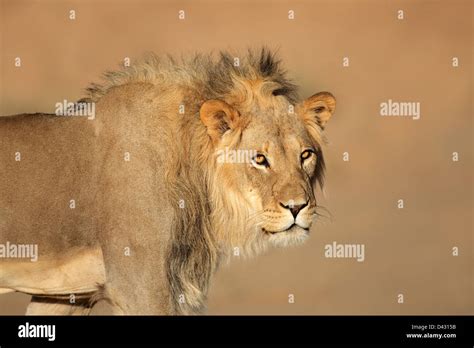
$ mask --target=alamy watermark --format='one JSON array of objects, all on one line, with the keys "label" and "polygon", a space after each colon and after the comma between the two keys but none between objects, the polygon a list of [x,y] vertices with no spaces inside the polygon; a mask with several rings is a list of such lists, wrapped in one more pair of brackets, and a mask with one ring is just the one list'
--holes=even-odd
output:
[{"label": "alamy watermark", "polygon": [[31,262],[36,262],[38,259],[38,244],[17,244],[11,243],[8,241],[4,244],[0,244],[0,258],[23,258],[27,259],[29,258]]},{"label": "alamy watermark", "polygon": [[37,324],[31,324],[27,321],[24,325],[19,325],[18,330],[18,338],[45,338],[49,341],[55,341],[56,326],[53,324],[45,324],[41,325]]},{"label": "alamy watermark", "polygon": [[225,149],[216,151],[217,159],[217,163],[251,163],[252,159],[257,155],[257,150],[235,149],[230,149],[226,147]]},{"label": "alamy watermark", "polygon": [[58,116],[81,116],[86,117],[90,120],[95,120],[95,102],[78,102],[76,103],[72,102],[68,102],[66,99],[61,102],[55,103],[55,114]]},{"label": "alamy watermark", "polygon": [[332,244],[328,244],[324,246],[325,254],[325,258],[353,258],[362,263],[365,259],[365,244],[338,244],[335,240]]},{"label": "alamy watermark", "polygon": [[421,116],[421,111],[420,102],[396,102],[389,98],[389,100],[380,104],[380,116],[385,116],[412,117],[413,120],[418,120]]}]

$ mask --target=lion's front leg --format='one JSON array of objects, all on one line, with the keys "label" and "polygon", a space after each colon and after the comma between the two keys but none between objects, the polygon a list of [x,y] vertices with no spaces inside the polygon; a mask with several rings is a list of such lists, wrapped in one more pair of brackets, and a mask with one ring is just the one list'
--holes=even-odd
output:
[{"label": "lion's front leg", "polygon": [[107,271],[108,282],[105,284],[104,293],[106,301],[111,305],[113,315],[167,315],[174,314],[170,305],[170,300],[169,293],[167,289],[166,281],[159,276],[159,272],[153,273],[153,261],[147,265],[150,267],[143,267],[144,262],[140,262],[136,265],[130,265],[125,268],[119,268],[112,265]]},{"label": "lion's front leg", "polygon": [[[169,289],[164,267],[164,259],[162,253],[163,248],[158,241],[151,241],[146,245],[132,243],[126,242],[109,244],[103,248],[105,269],[106,269],[106,280],[103,292],[104,298],[112,307],[113,314],[132,315],[164,315],[173,314],[170,303]],[[115,237],[117,242],[117,233]]]},{"label": "lion's front leg", "polygon": [[[104,297],[112,305],[114,314],[147,315],[170,314],[169,288],[166,274],[165,261],[172,228],[174,211],[167,194],[168,185],[163,174],[161,154],[157,149],[150,152],[148,141],[129,141],[129,127],[133,128],[134,132],[149,132],[148,128],[139,130],[139,124],[131,124],[123,129],[112,129],[106,126],[101,136],[113,144],[104,155],[104,161],[98,188],[96,203],[102,213],[98,218],[98,235],[105,267]],[[121,122],[129,123],[126,108],[121,102],[113,98],[116,111],[110,121],[114,124]],[[106,107],[108,102],[103,101],[97,105],[98,113]],[[177,200],[172,204],[178,204]]]}]

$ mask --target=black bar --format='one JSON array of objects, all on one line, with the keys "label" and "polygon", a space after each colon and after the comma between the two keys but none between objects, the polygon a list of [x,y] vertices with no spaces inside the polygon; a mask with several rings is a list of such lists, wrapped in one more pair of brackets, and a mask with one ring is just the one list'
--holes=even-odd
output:
[{"label": "black bar", "polygon": [[[465,346],[472,347],[474,342],[473,316],[192,316],[188,317],[132,316],[121,317],[103,316],[79,317],[25,316],[0,317],[0,347],[5,348],[17,345],[96,344],[126,344],[132,346],[149,343],[162,344],[222,344],[226,343],[283,344],[291,345],[307,343],[334,344],[391,344]],[[55,325],[55,338],[52,342],[45,338],[19,337],[19,327],[28,323],[30,330],[32,325]],[[420,334],[426,337],[410,338],[406,334]],[[450,337],[433,338],[433,334],[450,335]]]}]

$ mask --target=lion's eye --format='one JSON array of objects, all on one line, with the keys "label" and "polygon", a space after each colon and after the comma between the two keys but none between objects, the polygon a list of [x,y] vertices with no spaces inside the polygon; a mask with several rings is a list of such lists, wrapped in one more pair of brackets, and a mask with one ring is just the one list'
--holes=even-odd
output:
[{"label": "lion's eye", "polygon": [[301,160],[304,161],[307,159],[308,159],[312,156],[314,152],[311,150],[306,150],[301,153]]},{"label": "lion's eye", "polygon": [[270,167],[266,157],[265,156],[261,154],[257,154],[253,159],[254,163],[260,166]]}]

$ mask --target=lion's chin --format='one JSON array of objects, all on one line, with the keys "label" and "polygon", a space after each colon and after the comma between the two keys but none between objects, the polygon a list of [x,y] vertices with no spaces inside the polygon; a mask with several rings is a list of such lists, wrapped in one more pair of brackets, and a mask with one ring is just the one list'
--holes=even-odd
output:
[{"label": "lion's chin", "polygon": [[275,232],[271,232],[264,230],[263,231],[267,237],[270,244],[276,247],[286,247],[299,245],[303,243],[308,239],[309,235],[309,229],[305,229],[297,225],[293,225],[288,229],[283,231]]}]

